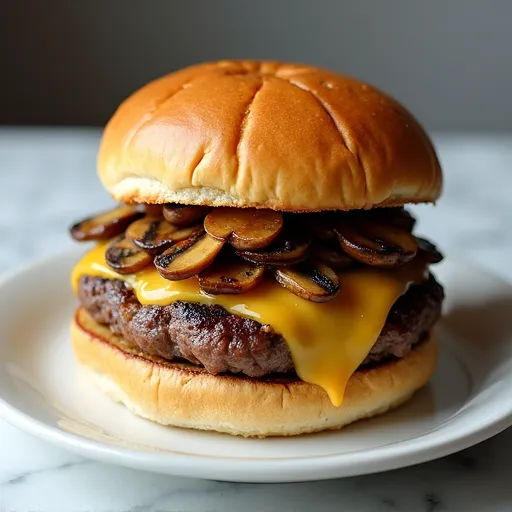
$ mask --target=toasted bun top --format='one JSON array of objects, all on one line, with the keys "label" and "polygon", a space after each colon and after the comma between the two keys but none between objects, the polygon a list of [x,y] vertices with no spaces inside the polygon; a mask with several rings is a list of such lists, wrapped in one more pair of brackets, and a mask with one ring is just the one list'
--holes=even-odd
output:
[{"label": "toasted bun top", "polygon": [[155,80],[130,96],[119,108],[106,127],[98,157],[99,174],[102,182],[116,200],[123,202],[205,204],[215,206],[257,207],[293,211],[345,210],[435,201],[440,194],[442,182],[441,170],[433,147],[426,133],[408,111],[393,99],[365,83],[320,68],[267,61],[221,61],[193,66]]}]

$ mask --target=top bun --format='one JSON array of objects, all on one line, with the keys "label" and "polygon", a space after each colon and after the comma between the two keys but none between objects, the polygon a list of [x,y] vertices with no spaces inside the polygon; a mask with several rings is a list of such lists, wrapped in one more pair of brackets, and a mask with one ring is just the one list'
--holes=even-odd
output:
[{"label": "top bun", "polygon": [[205,205],[268,208],[287,211],[347,210],[435,201],[440,194],[442,182],[441,169],[433,147],[426,133],[410,113],[396,101],[369,85],[348,77],[314,67],[266,61],[222,61],[196,65],[165,76],[146,85],[123,102],[106,127],[101,143],[98,160],[99,175],[104,185],[116,200],[123,202],[201,204]]}]

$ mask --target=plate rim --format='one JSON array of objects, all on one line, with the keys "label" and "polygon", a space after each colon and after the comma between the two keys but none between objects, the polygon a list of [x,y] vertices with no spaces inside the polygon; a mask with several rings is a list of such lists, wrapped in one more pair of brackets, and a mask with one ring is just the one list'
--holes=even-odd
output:
[{"label": "plate rim", "polygon": [[[168,451],[162,452],[146,452],[93,439],[60,429],[30,415],[15,407],[0,395],[0,417],[13,426],[35,437],[88,458],[131,468],[179,476],[237,482],[293,482],[310,481],[367,474],[407,467],[443,457],[452,454],[486,440],[512,425],[512,401],[496,415],[487,418],[479,424],[477,429],[465,428],[437,439],[423,439],[431,433],[373,448],[354,452],[279,458],[224,457]],[[84,251],[83,246],[74,246],[42,258],[35,259],[0,275],[0,290],[27,272],[53,263],[57,260],[65,261],[79,257]],[[473,262],[461,259],[449,260],[445,264],[456,264],[472,270],[507,287],[512,294],[512,284],[503,277]]]}]

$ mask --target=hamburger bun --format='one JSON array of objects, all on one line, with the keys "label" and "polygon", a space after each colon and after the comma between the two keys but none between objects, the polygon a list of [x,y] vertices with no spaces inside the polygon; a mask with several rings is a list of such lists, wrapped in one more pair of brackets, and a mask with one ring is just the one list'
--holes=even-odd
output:
[{"label": "hamburger bun", "polygon": [[196,65],[160,78],[143,87],[123,102],[106,127],[98,156],[99,175],[106,189],[120,202],[197,204],[201,205],[269,208],[291,212],[360,209],[435,201],[441,193],[442,179],[438,159],[428,136],[411,114],[395,100],[369,85],[348,77],[314,67],[266,61],[222,61]]},{"label": "hamburger bun", "polygon": [[427,383],[435,369],[437,354],[437,343],[432,333],[405,357],[353,373],[347,386],[343,404],[340,408],[332,405],[326,393],[319,387],[291,377],[259,379],[230,375],[211,375],[200,367],[191,364],[175,363],[142,354],[131,350],[107,328],[96,323],[81,307],[72,321],[71,336],[77,360],[102,390],[114,400],[121,402],[137,415],[162,424],[198,429],[211,430],[249,437],[288,436],[340,428],[357,420],[381,414],[407,401],[413,393]]}]

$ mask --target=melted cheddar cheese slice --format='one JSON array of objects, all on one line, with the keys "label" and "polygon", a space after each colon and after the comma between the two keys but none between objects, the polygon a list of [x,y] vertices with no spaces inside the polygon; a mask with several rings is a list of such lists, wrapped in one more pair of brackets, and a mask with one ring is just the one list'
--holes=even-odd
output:
[{"label": "melted cheddar cheese slice", "polygon": [[118,274],[107,265],[104,258],[105,244],[98,244],[92,251],[85,255],[72,272],[72,283],[76,293],[80,276],[84,274],[125,281],[131,286],[140,302],[145,305],[166,305],[178,300],[220,305],[229,312],[254,319],[263,324],[268,324],[277,332],[284,336],[292,356],[297,374],[303,380],[322,387],[336,406],[341,406],[346,385],[350,377],[367,356],[382,330],[389,312],[396,299],[405,292],[411,283],[420,282],[425,278],[426,264],[417,260],[396,270],[361,267],[343,271],[340,275],[341,291],[337,297],[327,303],[315,303],[299,298],[270,278],[248,293],[237,295],[208,295],[200,290],[196,278],[179,281],[164,280],[152,266],[129,276]]}]

